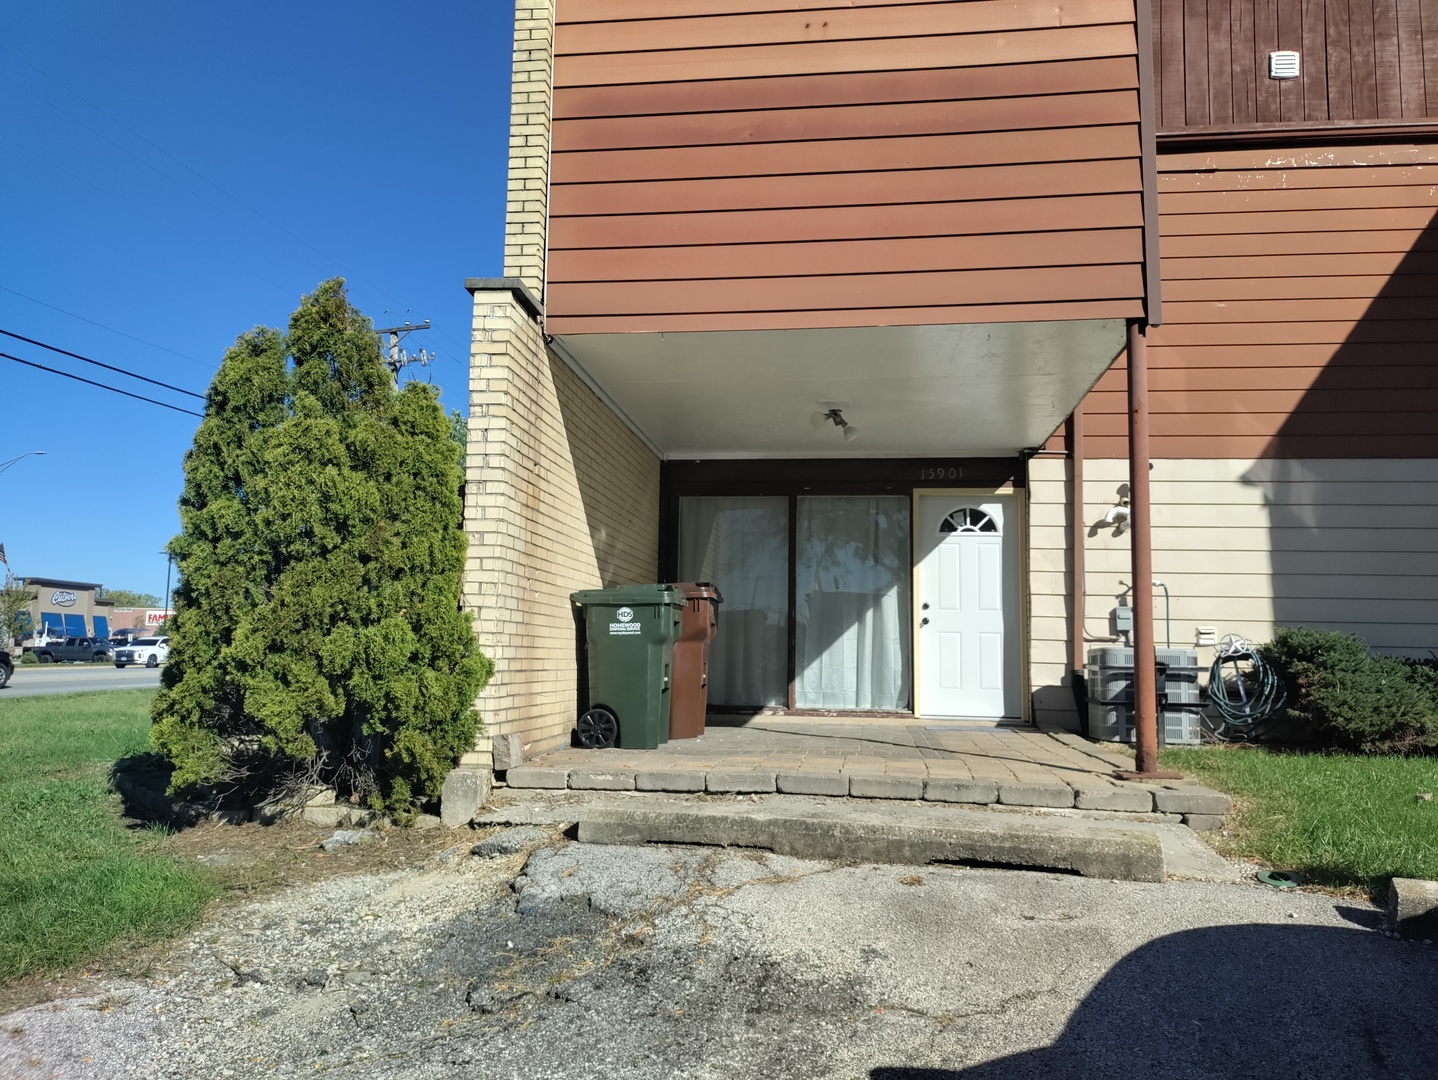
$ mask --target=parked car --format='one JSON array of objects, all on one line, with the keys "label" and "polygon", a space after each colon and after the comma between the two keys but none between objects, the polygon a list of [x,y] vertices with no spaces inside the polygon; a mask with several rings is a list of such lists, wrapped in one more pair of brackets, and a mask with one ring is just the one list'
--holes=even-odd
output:
[{"label": "parked car", "polygon": [[13,665],[9,651],[0,650],[0,690],[8,685],[13,675]]},{"label": "parked car", "polygon": [[113,630],[109,635],[111,643],[116,647],[127,646],[133,643],[135,639],[147,635],[148,631],[140,627],[126,627]]},{"label": "parked car", "polygon": [[88,637],[68,637],[63,639],[49,639],[44,645],[38,645],[31,649],[40,663],[64,662],[87,662],[107,658],[110,654],[110,646],[105,640]]},{"label": "parked car", "polygon": [[123,668],[130,664],[143,664],[150,669],[166,663],[169,651],[168,637],[142,637],[134,640],[127,646],[116,649],[113,658],[115,667]]}]

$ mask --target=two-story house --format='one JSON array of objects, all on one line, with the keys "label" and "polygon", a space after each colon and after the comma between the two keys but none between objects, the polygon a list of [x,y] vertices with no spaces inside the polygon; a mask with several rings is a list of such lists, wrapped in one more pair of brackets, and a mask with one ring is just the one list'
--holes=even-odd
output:
[{"label": "two-story house", "polygon": [[[467,523],[472,539],[465,597],[497,674],[480,703],[491,733],[518,733],[535,751],[566,741],[577,712],[575,589],[657,580],[712,580],[725,595],[711,661],[711,707],[973,718],[1077,727],[1074,682],[1089,643],[1111,641],[1107,613],[1121,600],[1151,611],[1152,583],[1134,580],[1133,543],[1171,594],[1171,637],[1189,643],[1202,625],[1263,640],[1278,623],[1352,628],[1386,650],[1438,648],[1438,378],[1434,216],[1438,193],[1438,7],[1264,0],[1064,0],[517,0],[504,279],[475,280]],[[1128,529],[1103,523],[1133,486]]]}]

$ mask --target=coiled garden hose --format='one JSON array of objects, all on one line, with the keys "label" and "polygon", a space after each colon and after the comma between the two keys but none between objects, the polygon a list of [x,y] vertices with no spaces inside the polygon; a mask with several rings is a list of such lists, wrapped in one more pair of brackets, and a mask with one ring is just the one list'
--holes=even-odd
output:
[{"label": "coiled garden hose", "polygon": [[[1286,690],[1282,681],[1247,640],[1230,635],[1218,647],[1210,673],[1208,692],[1210,709],[1204,715],[1204,726],[1213,737],[1221,741],[1235,741],[1252,737],[1257,727],[1277,716],[1286,704]],[[1224,664],[1232,665],[1225,679]],[[1239,665],[1245,662],[1252,666],[1246,670]]]}]

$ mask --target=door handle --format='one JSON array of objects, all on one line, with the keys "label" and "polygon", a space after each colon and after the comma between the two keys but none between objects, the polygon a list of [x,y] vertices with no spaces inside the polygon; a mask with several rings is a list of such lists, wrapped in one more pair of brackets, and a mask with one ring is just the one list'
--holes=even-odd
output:
[{"label": "door handle", "polygon": [[927,625],[930,621],[928,617],[921,618],[920,626],[921,628]]}]

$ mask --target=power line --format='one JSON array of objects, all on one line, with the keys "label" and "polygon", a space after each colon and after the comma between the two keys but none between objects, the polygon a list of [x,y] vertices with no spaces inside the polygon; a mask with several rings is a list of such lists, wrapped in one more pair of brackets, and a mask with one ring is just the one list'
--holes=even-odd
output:
[{"label": "power line", "polygon": [[0,334],[107,370],[122,375],[201,400],[205,400],[205,395],[197,393],[115,367],[67,350],[2,329],[0,329]]},{"label": "power line", "polygon": [[214,366],[188,355],[143,339],[33,297],[0,284],[0,290],[75,319],[155,349],[208,368]]},{"label": "power line", "polygon": [[[58,170],[87,185],[133,212],[168,230],[199,248],[219,257],[222,262],[237,270],[242,271],[289,296],[293,295],[290,288],[282,285],[258,271],[235,260],[223,252],[123,199],[30,146],[17,140],[12,140],[13,144],[26,151]],[[0,286],[5,291],[108,330],[148,345],[152,344],[69,312],[29,297],[15,290]],[[449,359],[464,372],[469,372],[465,362],[442,353],[445,359]],[[180,353],[174,353],[182,358],[198,363],[204,363]],[[441,330],[442,334],[459,348],[459,343]],[[152,346],[168,352],[175,352],[160,346]]]},{"label": "power line", "polygon": [[204,415],[196,412],[116,388],[66,372],[26,360],[0,351],[0,358],[7,359],[35,369],[62,376],[85,384],[188,415],[204,419]]}]

